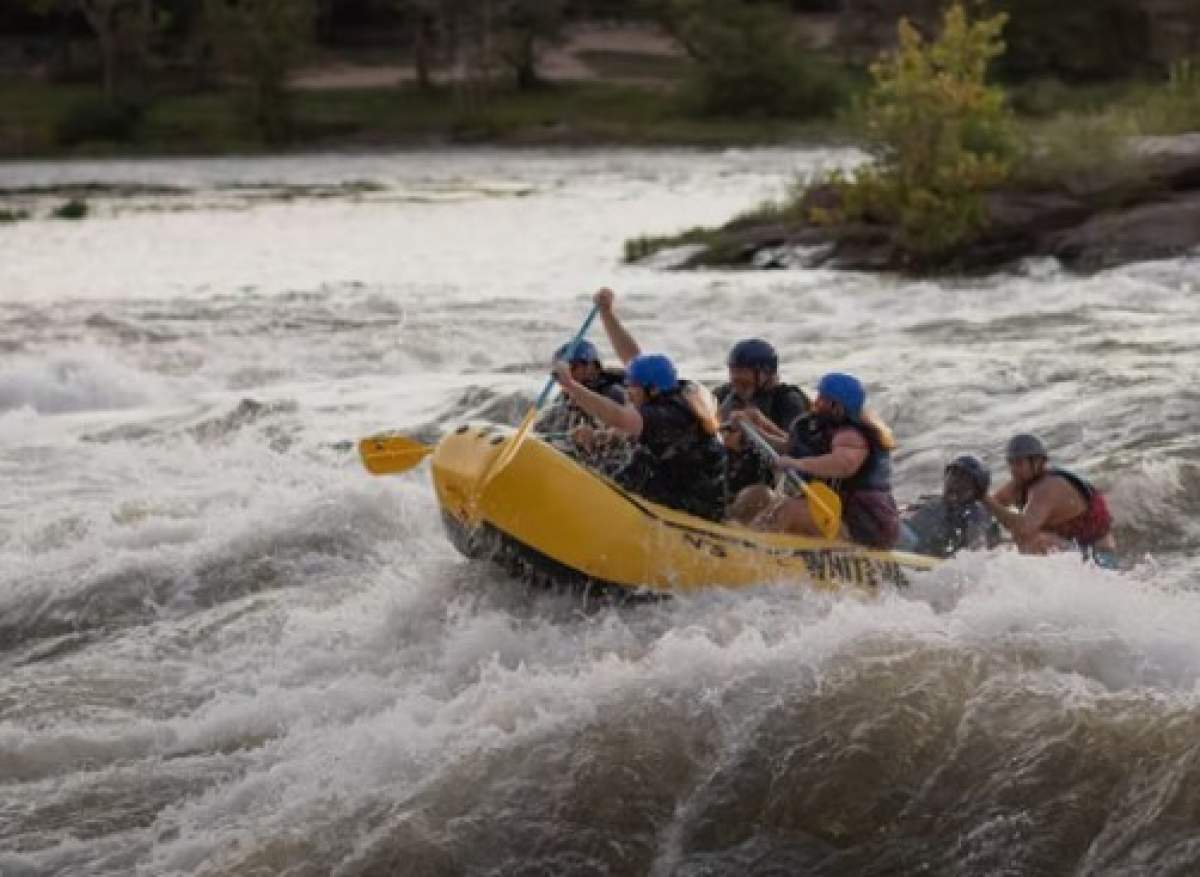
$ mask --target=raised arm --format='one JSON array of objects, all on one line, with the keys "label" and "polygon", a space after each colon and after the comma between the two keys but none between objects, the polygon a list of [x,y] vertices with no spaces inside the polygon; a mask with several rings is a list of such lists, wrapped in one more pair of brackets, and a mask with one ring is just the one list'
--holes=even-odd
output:
[{"label": "raised arm", "polygon": [[564,363],[558,363],[555,369],[555,373],[564,392],[584,411],[606,425],[617,429],[634,437],[640,436],[643,426],[643,421],[638,409],[628,402],[623,404],[591,390],[574,380],[571,376],[569,366]]},{"label": "raised arm", "polygon": [[616,354],[625,365],[641,353],[640,347],[614,313],[613,306],[615,295],[612,290],[606,287],[595,293],[593,300],[598,307],[605,331]]}]

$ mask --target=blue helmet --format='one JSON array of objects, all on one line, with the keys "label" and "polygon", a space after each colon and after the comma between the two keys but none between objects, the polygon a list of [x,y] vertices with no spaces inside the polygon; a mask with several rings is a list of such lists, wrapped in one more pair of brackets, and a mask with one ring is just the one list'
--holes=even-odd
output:
[{"label": "blue helmet", "polygon": [[850,374],[834,372],[824,375],[818,385],[818,394],[828,400],[840,403],[845,410],[848,417],[856,419],[860,417],[866,400],[866,392],[860,380]]},{"label": "blue helmet", "polygon": [[674,391],[678,384],[677,374],[674,366],[669,358],[661,354],[641,354],[627,363],[626,378],[629,384],[662,392]]},{"label": "blue helmet", "polygon": [[585,339],[581,339],[573,345],[569,342],[559,347],[554,356],[554,362],[564,361],[570,364],[579,363],[600,363],[601,359],[598,349],[592,342]]},{"label": "blue helmet", "polygon": [[778,369],[778,357],[775,348],[768,342],[758,337],[737,342],[730,351],[727,360],[727,367],[732,368],[746,368],[775,373]]}]

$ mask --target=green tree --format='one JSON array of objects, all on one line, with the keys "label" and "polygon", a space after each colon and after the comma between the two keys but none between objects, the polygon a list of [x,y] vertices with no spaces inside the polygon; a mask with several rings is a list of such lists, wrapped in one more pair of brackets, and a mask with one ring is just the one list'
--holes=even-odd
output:
[{"label": "green tree", "polygon": [[289,136],[293,122],[290,95],[287,85],[289,74],[307,53],[312,44],[316,10],[313,0],[206,0],[205,11],[209,35],[218,58],[225,69],[242,80],[242,106],[255,130],[268,142],[281,142]]},{"label": "green tree", "polygon": [[149,66],[150,43],[164,20],[153,0],[27,0],[29,7],[39,14],[79,12],[95,36],[101,59],[103,88],[106,99],[111,103],[117,99],[120,62],[123,56],[130,56],[144,68]]},{"label": "green tree", "polygon": [[845,91],[839,79],[816,66],[800,44],[790,12],[778,2],[745,3],[738,0],[655,0],[652,6],[660,22],[696,64],[692,87],[701,112],[718,115],[739,115],[756,114],[795,116],[817,115],[830,112],[845,99]]},{"label": "green tree", "polygon": [[565,18],[565,0],[506,0],[500,8],[498,49],[500,57],[513,74],[518,90],[528,90],[543,84],[538,68],[539,57],[547,46],[561,39]]},{"label": "green tree", "polygon": [[844,217],[876,219],[896,225],[900,243],[918,260],[937,260],[979,231],[984,220],[982,194],[1007,179],[1018,146],[1014,125],[1003,91],[986,83],[988,65],[1005,51],[1001,35],[1006,20],[1003,14],[972,22],[959,2],[946,9],[939,38],[927,43],[907,20],[899,21],[899,47],[871,66],[874,83],[865,105],[866,128],[874,161],[858,169],[842,187]]},{"label": "green tree", "polygon": [[444,31],[444,23],[447,10],[445,0],[395,0],[395,7],[403,18],[406,28],[410,34],[414,70],[418,86],[423,91],[433,91],[432,71],[438,52],[439,34]]}]

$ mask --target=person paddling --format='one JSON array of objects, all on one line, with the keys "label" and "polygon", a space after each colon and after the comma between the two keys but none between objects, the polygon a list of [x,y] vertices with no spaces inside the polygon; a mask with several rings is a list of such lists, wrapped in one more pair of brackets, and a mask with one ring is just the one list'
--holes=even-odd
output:
[{"label": "person paddling", "polygon": [[[589,389],[622,404],[626,401],[625,374],[623,369],[605,367],[595,344],[587,340],[582,340],[576,344],[564,344],[555,353],[553,363],[566,362],[574,379]],[[596,427],[596,422],[568,398],[564,397],[548,408],[536,423],[535,431],[541,433],[569,433],[581,426]]]},{"label": "person paddling", "polygon": [[[865,408],[866,390],[856,377],[843,373],[830,373],[821,378],[812,411],[796,419],[787,435],[753,412],[734,412],[732,418],[747,417],[760,429],[765,439],[786,455],[779,457],[780,466],[828,483],[842,499],[844,532],[851,540],[873,548],[886,549],[893,547],[899,534],[899,513],[891,489],[891,451],[896,445],[889,429]],[[805,497],[781,498],[766,489],[758,486],[745,489],[735,502],[730,514],[735,520],[748,521],[756,528],[808,535],[821,535]]]},{"label": "person paddling", "polygon": [[[725,450],[717,435],[715,400],[699,385],[679,379],[673,362],[664,354],[644,354],[613,312],[614,293],[605,287],[593,297],[613,347],[625,364],[629,399],[621,405],[575,381],[567,364],[559,363],[554,371],[564,391],[577,406],[600,422],[630,436],[635,445],[631,460],[613,477],[617,483],[650,500],[711,520],[720,520],[725,510]],[[714,405],[706,410],[705,397]]]},{"label": "person paddling", "polygon": [[1031,434],[1017,434],[1007,444],[1006,453],[1011,479],[993,494],[984,498],[984,502],[1000,522],[1010,533],[1022,553],[1043,554],[1076,548],[1101,567],[1116,568],[1116,543],[1111,531],[1112,519],[1105,497],[1093,484],[1068,470],[1049,465],[1047,451],[1041,439]]},{"label": "person paddling", "polygon": [[728,453],[727,486],[730,496],[735,496],[744,488],[757,484],[773,485],[776,476],[763,458],[747,446],[741,433],[730,420],[731,412],[755,410],[785,433],[797,418],[811,408],[810,400],[800,387],[780,381],[777,353],[773,345],[759,337],[737,341],[727,356],[728,382],[717,387],[713,392],[719,402],[723,437]]}]

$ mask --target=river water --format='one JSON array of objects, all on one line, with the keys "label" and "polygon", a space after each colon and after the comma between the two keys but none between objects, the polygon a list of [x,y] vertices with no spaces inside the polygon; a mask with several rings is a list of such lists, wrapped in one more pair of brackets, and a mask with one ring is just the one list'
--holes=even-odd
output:
[{"label": "river water", "polygon": [[[817,270],[679,273],[619,263],[623,238],[715,222],[783,191],[796,176],[854,161],[847,152],[466,152],[0,165],[0,184],[35,217],[0,229],[0,874],[89,874],[1192,874],[1200,870],[1200,368],[1200,258],[1140,264],[1081,279],[1041,261],[987,279],[919,281]],[[672,353],[688,376],[714,380],[732,340],[761,333],[781,348],[787,378],[809,386],[834,366],[859,373],[897,434],[899,498],[937,490],[942,464],[959,451],[985,455],[999,479],[1002,442],[1015,430],[1039,431],[1060,459],[1097,480],[1112,496],[1125,570],[1109,574],[1066,556],[1030,559],[1002,550],[960,556],[897,593],[821,595],[794,586],[711,593],[648,606],[586,608],[570,597],[531,594],[456,554],[441,533],[426,472],[379,480],[362,472],[348,442],[386,428],[430,438],[467,417],[518,415],[540,384],[547,355],[574,331],[597,285],[610,284],[642,347]],[[93,183],[90,218],[74,223],[46,218],[66,184]]]}]

